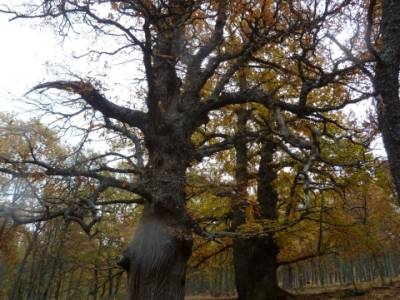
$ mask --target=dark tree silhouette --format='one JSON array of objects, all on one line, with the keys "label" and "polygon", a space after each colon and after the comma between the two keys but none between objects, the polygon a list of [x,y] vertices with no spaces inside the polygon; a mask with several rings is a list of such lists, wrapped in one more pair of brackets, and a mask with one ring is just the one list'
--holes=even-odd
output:
[{"label": "dark tree silhouette", "polygon": [[383,0],[380,5],[381,13],[379,30],[381,42],[378,50],[374,48],[371,41],[371,37],[374,20],[378,20],[374,13],[377,9],[377,1],[372,0],[369,7],[368,16],[367,44],[370,51],[376,59],[375,71],[373,82],[376,94],[376,108],[378,116],[378,123],[382,136],[395,186],[399,196],[400,194],[400,109],[399,86],[400,50],[400,15],[397,13],[400,9],[400,1]]}]

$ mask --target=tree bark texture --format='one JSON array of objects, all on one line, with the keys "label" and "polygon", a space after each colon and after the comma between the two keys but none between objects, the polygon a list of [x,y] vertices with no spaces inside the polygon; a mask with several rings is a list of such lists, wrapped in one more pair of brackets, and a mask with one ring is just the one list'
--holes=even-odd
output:
[{"label": "tree bark texture", "polygon": [[[256,237],[248,238],[243,238],[235,240],[234,254],[236,277],[236,284],[239,297],[239,300],[253,300],[286,299],[288,294],[278,286],[277,271],[278,266],[277,257],[279,250],[278,246],[273,236],[269,235],[264,235]],[[274,148],[273,144],[267,142],[262,146],[261,157],[258,173],[258,178],[257,182],[258,186],[257,197],[260,208],[259,218],[274,220],[276,217],[276,209],[278,198],[276,193],[273,188],[272,183],[276,175],[271,165]]]},{"label": "tree bark texture", "polygon": [[384,145],[386,150],[391,171],[398,196],[400,193],[400,109],[399,86],[400,48],[400,2],[392,0],[384,0],[382,3],[382,16],[380,29],[382,37],[382,48],[379,54],[378,61],[376,65],[374,85],[376,94],[376,100],[379,128],[381,132]]},{"label": "tree bark texture", "polygon": [[184,299],[184,291],[186,272],[186,265],[191,253],[191,242],[189,229],[184,226],[175,223],[167,217],[163,218],[156,217],[151,208],[145,208],[145,210],[128,256],[129,258],[129,300],[159,300],[163,299],[170,300],[180,300]]},{"label": "tree bark texture", "polygon": [[[278,247],[273,237],[269,235],[249,238],[239,238],[235,239],[233,248],[234,252],[235,282],[239,300],[256,300],[279,299],[286,299],[286,293],[278,287],[277,272],[278,265],[277,261]],[[276,216],[277,195],[274,190],[272,183],[275,177],[275,173],[271,165],[274,148],[272,144],[264,143],[261,152],[261,159],[258,174],[258,192],[257,197],[260,208],[259,218],[274,220]],[[239,139],[235,146],[236,154],[236,178],[237,186],[236,197],[233,204],[233,214],[232,227],[235,229],[246,221],[245,216],[248,177],[247,166],[248,157],[246,143]],[[237,134],[240,136],[245,134],[246,130],[246,124],[249,112],[240,108],[237,112],[238,119],[237,124]]]},{"label": "tree bark texture", "polygon": [[192,240],[190,223],[185,206],[185,173],[188,162],[186,142],[173,137],[172,132],[156,136],[148,142],[149,156],[149,165],[146,176],[148,180],[150,198],[144,209],[143,214],[133,240],[125,253],[125,261],[129,276],[129,283],[128,300],[184,300],[187,259],[191,256]]}]

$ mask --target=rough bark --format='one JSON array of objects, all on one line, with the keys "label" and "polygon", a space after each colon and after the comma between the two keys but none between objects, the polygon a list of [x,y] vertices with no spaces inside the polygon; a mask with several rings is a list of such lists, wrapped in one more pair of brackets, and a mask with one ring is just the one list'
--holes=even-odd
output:
[{"label": "rough bark", "polygon": [[247,193],[248,177],[247,164],[248,158],[246,141],[242,138],[246,131],[246,123],[248,119],[249,112],[244,109],[240,108],[236,110],[237,118],[237,124],[236,134],[238,138],[235,143],[236,159],[236,167],[235,174],[236,186],[235,197],[233,198],[232,221],[232,230],[236,230],[239,226],[245,222],[245,213]]},{"label": "rough bark", "polygon": [[158,135],[148,142],[148,147],[150,154],[150,161],[146,176],[151,197],[146,205],[134,238],[125,254],[125,265],[129,275],[129,292],[128,300],[184,300],[186,269],[187,261],[191,255],[192,240],[190,224],[185,207],[185,173],[188,162],[187,149],[187,144],[184,140],[180,140],[169,131],[168,135]]},{"label": "rough bark", "polygon": [[382,3],[382,16],[380,29],[382,37],[382,46],[375,69],[375,75],[374,86],[376,94],[376,100],[379,128],[382,134],[383,142],[386,150],[391,171],[398,196],[400,193],[400,109],[399,86],[400,48],[400,16],[398,12],[400,11],[400,1],[384,0]]},{"label": "rough bark", "polygon": [[271,237],[254,237],[256,238],[242,239],[238,239],[235,243],[235,260],[236,286],[239,300],[256,300],[279,299],[286,299],[288,294],[278,287],[276,274],[278,265],[277,260],[278,248],[273,238]]},{"label": "rough bark", "polygon": [[[239,300],[255,300],[278,299],[286,299],[286,293],[278,287],[277,274],[278,263],[277,261],[278,247],[273,237],[268,235],[249,238],[239,238],[235,239],[233,248],[234,252],[235,280]],[[272,144],[264,144],[261,153],[261,159],[258,174],[258,192],[257,196],[260,207],[260,215],[256,217],[272,220],[276,218],[277,195],[274,190],[272,185],[275,175],[271,165],[274,148]],[[237,229],[237,227],[245,222],[245,214],[248,177],[247,166],[248,156],[246,142],[240,139],[235,145],[236,155],[236,174],[235,174],[237,185],[236,197],[234,201],[232,224],[233,229]],[[237,112],[238,119],[237,124],[237,132],[238,136],[245,135],[246,129],[246,124],[249,112],[240,108]]]},{"label": "rough bark", "polygon": [[147,207],[142,217],[128,256],[129,258],[129,294],[128,299],[133,300],[159,300],[163,299],[170,300],[180,300],[184,299],[184,288],[186,272],[186,264],[191,252],[191,241],[188,228],[175,222],[169,217],[157,217],[151,207]]},{"label": "rough bark", "polygon": [[[234,254],[236,277],[236,284],[239,297],[239,300],[251,300],[284,299],[289,295],[278,286],[277,275],[278,262],[277,257],[279,250],[278,246],[274,238],[268,234],[262,236],[247,238],[243,238],[235,240]],[[260,213],[259,218],[274,220],[276,217],[277,195],[273,188],[272,183],[276,175],[271,165],[274,148],[272,144],[267,143],[262,146],[260,166],[258,172],[258,188],[257,197],[260,208]]]}]

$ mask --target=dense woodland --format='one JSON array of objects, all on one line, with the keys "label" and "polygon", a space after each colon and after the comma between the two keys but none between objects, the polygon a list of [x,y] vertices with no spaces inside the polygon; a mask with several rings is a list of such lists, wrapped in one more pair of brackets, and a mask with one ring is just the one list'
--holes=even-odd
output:
[{"label": "dense woodland", "polygon": [[[355,290],[372,285],[395,285],[400,275],[400,110],[399,87],[400,39],[400,1],[388,0],[112,0],[34,0],[0,3],[0,12],[15,22],[51,27],[59,39],[71,38],[88,41],[90,46],[85,53],[71,53],[71,59],[79,60],[88,68],[101,62],[105,66],[94,73],[50,74],[50,81],[39,82],[21,99],[33,118],[23,119],[16,114],[0,113],[0,299],[92,299],[183,300],[186,294],[237,295],[239,300],[293,299],[300,289],[349,286]],[[114,85],[106,79],[113,62],[126,65],[131,80]],[[373,148],[382,142],[388,156],[379,156]]]}]

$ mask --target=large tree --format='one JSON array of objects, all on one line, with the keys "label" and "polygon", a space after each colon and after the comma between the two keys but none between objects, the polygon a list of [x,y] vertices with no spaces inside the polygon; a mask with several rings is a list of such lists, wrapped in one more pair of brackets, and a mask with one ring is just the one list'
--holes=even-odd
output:
[{"label": "large tree", "polygon": [[[376,95],[376,109],[378,117],[378,123],[382,136],[383,141],[387,154],[391,172],[398,195],[400,195],[400,108],[399,85],[400,55],[400,17],[398,13],[400,9],[400,1],[387,0],[379,1],[371,0],[369,4],[366,38],[368,49],[376,60],[375,70],[375,74],[371,76]],[[379,36],[380,40],[375,48],[372,41],[372,36],[374,36],[374,22],[379,19]]]},{"label": "large tree", "polygon": [[[285,48],[284,54],[296,58],[295,62],[301,65],[298,73],[289,68],[281,68],[270,59],[284,40],[293,39],[303,46],[311,38],[325,39],[330,29],[334,35],[341,26],[332,26],[334,19],[351,1],[325,1],[319,5],[313,1],[208,1],[204,0],[136,1],[64,1],[29,1],[20,9],[2,6],[1,10],[12,15],[14,19],[44,19],[56,23],[63,34],[89,29],[105,39],[114,48],[103,50],[95,49],[90,53],[115,54],[126,51],[135,57],[140,52],[144,83],[144,110],[132,109],[133,104],[111,101],[98,82],[88,79],[71,80],[67,79],[41,83],[32,89],[44,95],[38,102],[39,107],[64,119],[63,127],[80,115],[88,121],[83,125],[73,125],[84,132],[84,142],[88,142],[87,136],[96,131],[107,135],[118,134],[120,145],[129,146],[130,153],[110,151],[97,155],[81,156],[77,155],[83,148],[84,143],[53,160],[45,159],[36,154],[42,150],[39,145],[29,147],[25,155],[1,155],[2,172],[16,175],[57,178],[68,177],[90,179],[92,196],[85,198],[86,207],[95,207],[101,194],[112,188],[126,191],[139,196],[144,206],[142,218],[132,241],[125,252],[121,263],[129,273],[129,299],[183,299],[186,267],[192,246],[192,230],[198,230],[186,209],[186,170],[193,162],[231,146],[233,141],[207,142],[196,148],[192,141],[193,132],[208,122],[210,112],[232,104],[256,102],[277,112],[275,121],[280,124],[281,111],[304,117],[310,116],[325,121],[323,113],[341,108],[347,104],[360,101],[367,96],[355,97],[350,93],[343,93],[334,100],[311,95],[313,90],[329,87],[332,82],[339,82],[360,66],[342,58],[330,60],[323,68],[310,64],[309,56],[315,49]],[[283,73],[279,78],[296,81],[290,88],[285,85],[264,85],[259,82],[249,83],[245,89],[238,89],[232,78],[246,64],[257,70],[275,67]],[[45,212],[41,219],[64,216],[80,223],[90,232],[90,226],[85,225],[74,210]],[[284,128],[280,127],[288,138],[292,138]],[[23,166],[35,166],[34,171]],[[49,90],[61,91],[56,95]]]}]

